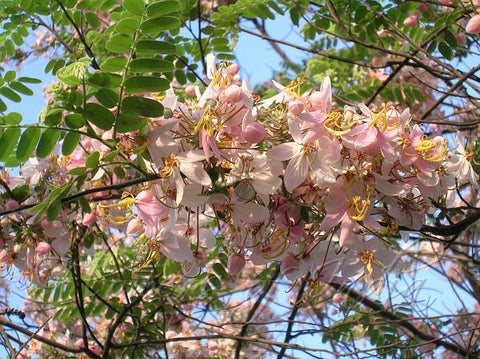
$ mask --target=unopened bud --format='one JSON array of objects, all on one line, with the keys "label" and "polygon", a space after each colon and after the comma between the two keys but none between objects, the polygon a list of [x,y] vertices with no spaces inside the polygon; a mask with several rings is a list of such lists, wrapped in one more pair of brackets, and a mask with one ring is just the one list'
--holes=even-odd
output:
[{"label": "unopened bud", "polygon": [[35,249],[35,252],[39,254],[44,255],[48,254],[51,250],[51,245],[47,242],[43,241],[39,243],[38,243]]},{"label": "unopened bud", "polygon": [[246,262],[244,256],[240,254],[231,254],[228,260],[227,266],[229,274],[233,276],[237,275],[242,270],[245,265]]}]

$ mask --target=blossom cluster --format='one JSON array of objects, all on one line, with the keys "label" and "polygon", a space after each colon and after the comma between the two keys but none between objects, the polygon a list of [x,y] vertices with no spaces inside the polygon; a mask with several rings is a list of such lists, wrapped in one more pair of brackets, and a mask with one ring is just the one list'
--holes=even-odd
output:
[{"label": "blossom cluster", "polygon": [[[262,101],[239,76],[237,64],[222,63],[217,67],[214,56],[208,56],[208,87],[202,92],[198,86],[186,87],[184,101],[171,88],[163,97],[152,94],[166,109],[162,117],[150,119],[147,130],[118,136],[124,149],[129,151],[132,161],[145,149],[149,155],[141,158],[153,179],[146,185],[133,187],[118,194],[120,199],[106,199],[91,202],[91,212],[81,214],[65,211],[53,222],[31,216],[27,223],[35,228],[35,236],[19,244],[12,239],[15,221],[2,222],[3,249],[0,256],[2,262],[15,264],[39,283],[44,283],[64,261],[73,236],[72,221],[92,230],[102,229],[123,233],[125,245],[138,245],[138,238],[144,239],[150,244],[145,265],[163,255],[182,264],[183,274],[196,277],[201,271],[209,251],[220,243],[229,254],[228,269],[231,275],[238,275],[248,261],[257,266],[279,261],[282,273],[293,281],[308,274],[310,283],[364,281],[378,294],[383,289],[385,270],[398,270],[402,268],[401,258],[395,250],[398,237],[408,241],[408,232],[421,229],[429,216],[453,201],[459,185],[466,183],[477,185],[477,177],[469,161],[470,153],[464,149],[463,138],[457,137],[455,147],[449,150],[448,140],[442,136],[429,137],[419,125],[415,124],[408,108],[401,111],[391,104],[370,108],[362,104],[340,108],[333,102],[330,78],[325,78],[319,90],[305,90],[303,78],[284,86],[274,83],[278,90],[275,96]],[[80,147],[69,157],[54,156],[40,161],[34,158],[21,171],[22,177],[2,178],[14,187],[26,182],[33,187],[48,176],[58,185],[64,184],[70,170],[84,166],[87,154],[96,151],[105,159],[111,149],[99,140],[83,138]],[[85,188],[120,182],[101,169],[84,184]],[[97,132],[105,141],[113,137],[112,131]],[[12,209],[19,205],[11,200],[5,208]]]}]

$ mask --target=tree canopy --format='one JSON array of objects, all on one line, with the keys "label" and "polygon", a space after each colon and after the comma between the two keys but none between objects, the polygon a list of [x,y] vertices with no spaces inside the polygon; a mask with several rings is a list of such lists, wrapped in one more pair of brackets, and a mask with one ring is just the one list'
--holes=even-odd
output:
[{"label": "tree canopy", "polygon": [[[477,138],[480,119],[479,62],[480,4],[479,0],[324,0],[0,0],[0,262],[4,273],[0,288],[0,343],[9,358],[370,358],[411,358],[415,357],[474,358],[480,356],[480,306],[478,221],[480,217],[478,176],[480,148]],[[241,34],[261,38],[282,63],[271,80],[252,87],[236,60],[236,45]],[[22,77],[22,69],[41,56],[49,59],[44,70],[56,80],[44,84],[45,106],[35,123],[21,115],[24,96],[43,96],[31,90],[32,84],[43,84],[46,76]],[[268,27],[278,22],[286,23],[304,39],[302,44],[271,36]],[[302,61],[293,57],[289,48],[306,54]]]}]

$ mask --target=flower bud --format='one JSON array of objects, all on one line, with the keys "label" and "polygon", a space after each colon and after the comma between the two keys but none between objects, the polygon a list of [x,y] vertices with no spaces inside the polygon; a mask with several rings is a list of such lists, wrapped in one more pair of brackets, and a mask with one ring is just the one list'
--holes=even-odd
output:
[{"label": "flower bud", "polygon": [[236,275],[242,270],[245,265],[245,259],[243,255],[239,254],[231,254],[228,259],[227,267],[228,269],[229,274],[233,276]]},{"label": "flower bud", "polygon": [[377,36],[379,36],[381,38],[386,38],[388,36],[388,32],[384,29],[379,30],[377,32]]},{"label": "flower bud", "polygon": [[453,3],[453,0],[440,0],[440,3],[443,5],[449,5]]},{"label": "flower bud", "polygon": [[254,122],[249,124],[245,127],[243,135],[245,140],[250,143],[252,144],[257,143],[261,141],[265,138],[266,134],[266,130],[265,129],[260,123]]},{"label": "flower bud", "polygon": [[207,345],[208,350],[211,351],[217,351],[219,348],[219,346],[217,342],[215,341],[210,340]]},{"label": "flower bud", "polygon": [[480,33],[480,14],[476,14],[478,15],[473,16],[468,22],[466,26],[466,31],[467,33],[476,34]]},{"label": "flower bud", "polygon": [[338,293],[336,293],[332,298],[332,302],[335,304],[340,304],[342,303],[344,299],[342,294]]},{"label": "flower bud", "polygon": [[78,339],[74,342],[74,346],[83,347],[83,339]]},{"label": "flower bud", "polygon": [[189,96],[194,96],[195,94],[195,87],[191,85],[188,85],[185,89],[185,93]]},{"label": "flower bud", "polygon": [[39,254],[44,255],[48,254],[51,250],[51,245],[47,242],[43,241],[39,243],[38,243],[35,249],[35,252]]},{"label": "flower bud", "polygon": [[423,12],[427,11],[428,7],[426,3],[419,3],[417,7],[418,11],[422,12],[423,14]]},{"label": "flower bud", "polygon": [[137,218],[135,218],[130,221],[129,222],[126,228],[126,234],[131,235],[133,235],[141,232],[144,228],[142,222]]},{"label": "flower bud", "polygon": [[460,32],[455,35],[458,45],[462,47],[466,44],[466,37],[465,33],[461,32]]},{"label": "flower bud", "polygon": [[296,115],[300,114],[304,109],[304,105],[302,101],[298,100],[292,100],[294,101],[290,101],[287,106],[288,108],[288,110],[291,114]]},{"label": "flower bud", "polygon": [[404,25],[408,27],[413,27],[417,26],[419,22],[418,17],[417,15],[411,14],[404,20]]},{"label": "flower bud", "polygon": [[241,88],[235,85],[230,85],[225,91],[225,95],[228,102],[232,103],[236,103],[242,100],[245,96],[245,95]]},{"label": "flower bud", "polygon": [[4,249],[5,250],[0,251],[0,263],[11,263],[12,261],[11,253]]},{"label": "flower bud", "polygon": [[299,265],[299,261],[293,254],[289,253],[284,257],[284,258],[281,263],[280,268],[282,274],[288,274],[298,269]]},{"label": "flower bud", "polygon": [[95,212],[89,212],[91,213],[86,213],[83,218],[82,223],[85,226],[89,227],[94,224],[96,220],[96,216]]},{"label": "flower bud", "polygon": [[236,75],[238,73],[239,69],[239,68],[238,64],[231,64],[228,69],[229,73],[232,75]]}]

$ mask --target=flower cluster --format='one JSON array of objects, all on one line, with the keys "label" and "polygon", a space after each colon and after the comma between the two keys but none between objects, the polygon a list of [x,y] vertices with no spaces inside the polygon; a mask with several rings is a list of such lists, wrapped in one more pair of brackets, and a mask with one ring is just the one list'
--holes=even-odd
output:
[{"label": "flower cluster", "polygon": [[[214,56],[208,56],[208,86],[202,94],[199,87],[189,87],[182,102],[171,88],[163,97],[152,94],[165,107],[164,116],[150,120],[146,132],[121,135],[120,142],[133,158],[148,149],[149,159],[141,158],[154,180],[142,187],[135,187],[117,195],[121,198],[91,202],[91,212],[79,217],[73,213],[64,213],[53,222],[30,220],[39,233],[37,241],[19,249],[9,246],[0,253],[2,262],[24,262],[20,267],[42,283],[49,277],[51,270],[66,254],[72,232],[71,222],[76,220],[85,228],[114,228],[136,245],[141,238],[148,243],[148,256],[144,264],[156,260],[162,255],[181,263],[184,275],[195,276],[200,273],[209,250],[221,243],[229,253],[228,270],[232,276],[240,273],[248,261],[256,265],[280,261],[281,271],[292,281],[308,274],[310,283],[328,282],[365,281],[377,294],[382,290],[385,270],[401,270],[401,261],[395,250],[397,238],[408,239],[408,232],[421,229],[428,217],[454,196],[458,185],[467,182],[476,185],[477,180],[461,138],[457,138],[455,148],[449,151],[447,138],[437,136],[430,139],[420,125],[414,123],[408,109],[400,111],[388,103],[374,109],[363,105],[339,107],[333,102],[330,80],[325,78],[319,90],[306,90],[302,78],[285,86],[275,83],[279,94],[263,101],[251,90],[247,82],[240,82],[236,65],[221,63],[217,69]],[[83,139],[81,147],[68,157],[55,157],[39,162],[34,160],[22,170],[24,177],[30,171],[30,185],[35,185],[39,173],[44,177],[55,172],[57,185],[64,184],[68,171],[85,165],[87,152],[96,151],[105,159],[110,149],[101,140]],[[105,171],[99,170],[88,184],[115,183],[117,178],[107,178]],[[105,141],[112,138],[112,131],[103,133],[98,134]],[[13,230],[4,227],[3,236]]]}]

